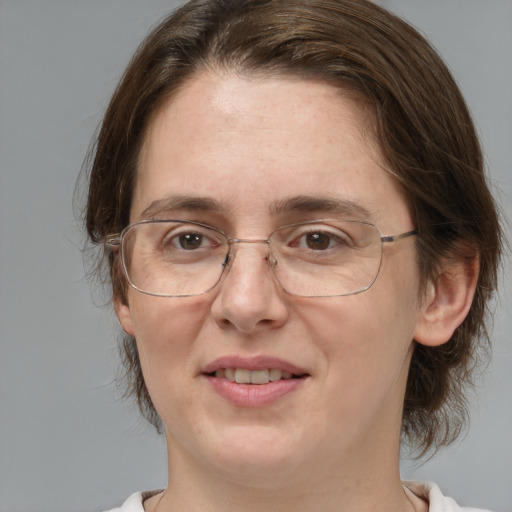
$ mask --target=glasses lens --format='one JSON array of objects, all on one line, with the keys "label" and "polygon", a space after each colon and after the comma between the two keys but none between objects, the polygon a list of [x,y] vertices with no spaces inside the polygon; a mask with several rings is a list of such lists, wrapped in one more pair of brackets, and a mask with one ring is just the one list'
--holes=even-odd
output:
[{"label": "glasses lens", "polygon": [[122,249],[124,269],[130,283],[135,288],[148,294],[164,296],[192,296],[204,293],[213,287],[219,281],[228,250],[227,238],[219,231],[199,224],[179,221],[157,221],[140,222],[133,225],[124,233]]},{"label": "glasses lens", "polygon": [[[270,262],[281,285],[290,294],[308,297],[322,297],[350,295],[364,291],[372,285],[378,275],[382,256],[381,236],[374,225],[362,222],[333,220],[294,224],[279,228],[270,237]],[[195,296],[205,293],[214,287],[220,279],[229,250],[229,242],[225,235],[216,229],[198,223],[169,220],[141,221],[131,226],[122,235],[122,259],[125,273],[131,285],[141,292],[161,296]]]},{"label": "glasses lens", "polygon": [[273,233],[271,237],[271,252],[274,257],[274,269],[279,282],[288,293],[300,296],[340,296],[358,293],[367,289],[373,284],[379,271],[382,253],[382,245],[379,233],[375,226],[363,222],[341,221],[323,221],[286,226]]}]

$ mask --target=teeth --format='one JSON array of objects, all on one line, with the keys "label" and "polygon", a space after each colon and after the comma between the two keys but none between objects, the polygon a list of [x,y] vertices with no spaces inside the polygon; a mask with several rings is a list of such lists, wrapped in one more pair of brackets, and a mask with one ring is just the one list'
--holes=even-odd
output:
[{"label": "teeth", "polygon": [[226,370],[225,368],[225,376],[228,381],[233,382],[235,381],[235,370],[231,368],[227,368]]},{"label": "teeth", "polygon": [[235,377],[235,382],[240,383],[250,383],[251,381],[251,373],[249,370],[243,369],[236,369],[234,373]]},{"label": "teeth", "polygon": [[269,370],[262,370],[258,371],[254,371],[250,372],[251,383],[254,384],[265,384],[269,382]]},{"label": "teeth", "polygon": [[272,381],[277,381],[281,379],[282,378],[282,374],[283,372],[279,369],[271,369],[269,372],[269,380]]},{"label": "teeth", "polygon": [[290,379],[293,377],[292,373],[277,368],[252,371],[240,368],[227,368],[225,369],[217,369],[214,375],[219,378],[225,378],[229,381],[241,384],[265,384],[283,379]]}]

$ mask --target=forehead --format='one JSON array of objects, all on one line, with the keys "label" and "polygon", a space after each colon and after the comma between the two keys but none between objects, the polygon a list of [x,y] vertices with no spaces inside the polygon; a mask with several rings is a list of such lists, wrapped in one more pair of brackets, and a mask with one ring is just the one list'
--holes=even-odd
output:
[{"label": "forehead", "polygon": [[136,220],[151,203],[169,195],[212,198],[231,212],[250,209],[266,215],[278,203],[293,197],[304,196],[352,202],[371,212],[377,217],[383,213],[377,198],[382,194],[393,194],[403,202],[394,178],[387,172],[369,128],[369,115],[363,104],[345,91],[323,82],[286,79],[241,77],[233,74],[223,75],[205,74],[197,77],[160,108],[149,125],[140,158],[131,219]]},{"label": "forehead", "polygon": [[[248,143],[251,137],[263,140],[266,134],[285,150],[305,137],[315,144],[309,144],[307,150],[322,149],[317,143],[322,135],[325,143],[339,142],[340,128],[345,140],[351,139],[357,143],[364,142],[371,153],[378,153],[371,130],[373,120],[367,104],[358,93],[337,87],[321,80],[303,80],[286,77],[249,76],[245,75],[204,73],[193,78],[175,95],[165,102],[150,122],[144,145],[146,152],[156,143],[162,142],[156,139],[165,132],[166,136],[179,135],[180,140],[195,146],[199,143],[228,142],[219,138],[229,131],[246,136]],[[193,157],[195,153],[182,151],[183,157]],[[274,139],[279,131],[284,138]],[[182,149],[193,149],[189,146]],[[312,134],[316,136],[313,141]]]}]

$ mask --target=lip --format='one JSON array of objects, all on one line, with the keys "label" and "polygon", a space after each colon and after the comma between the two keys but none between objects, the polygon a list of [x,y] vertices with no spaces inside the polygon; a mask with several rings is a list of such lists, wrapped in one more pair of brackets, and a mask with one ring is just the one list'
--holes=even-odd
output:
[{"label": "lip", "polygon": [[[202,374],[216,394],[236,407],[254,408],[267,406],[276,403],[302,387],[310,374],[302,368],[279,358],[264,356],[249,357],[237,356],[227,356],[218,358],[204,367]],[[299,378],[283,379],[263,384],[239,384],[223,378],[219,378],[214,376],[216,370],[228,368],[242,368],[253,371],[276,368],[302,377]]]},{"label": "lip", "polygon": [[308,375],[307,370],[280,358],[269,356],[260,355],[260,356],[247,357],[241,356],[226,356],[218,358],[208,364],[202,369],[202,373],[207,374],[214,373],[217,369],[234,368],[242,368],[253,371],[275,368],[297,375]]}]

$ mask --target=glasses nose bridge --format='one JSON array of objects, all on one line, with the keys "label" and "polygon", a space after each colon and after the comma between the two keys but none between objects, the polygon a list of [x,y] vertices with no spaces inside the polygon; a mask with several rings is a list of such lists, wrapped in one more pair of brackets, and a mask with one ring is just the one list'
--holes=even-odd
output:
[{"label": "glasses nose bridge", "polygon": [[270,254],[270,248],[271,240],[268,238],[229,238],[228,240],[229,250],[230,255],[232,253],[231,249],[236,246],[240,244],[251,244],[249,245],[258,244],[263,244],[267,246],[267,254],[265,258],[266,259],[268,258],[268,254]]},{"label": "glasses nose bridge", "polygon": [[229,252],[226,258],[226,263],[225,261],[224,268],[230,262],[232,263],[235,256],[233,253],[232,248],[240,244],[248,244],[252,245],[257,244],[263,244],[267,246],[267,251],[263,259],[269,261],[271,256],[270,249],[271,242],[270,238],[228,238],[227,240],[229,247]]},{"label": "glasses nose bridge", "polygon": [[260,243],[265,244],[269,247],[271,242],[269,238],[264,239],[252,238],[229,238],[227,243],[231,246],[237,244],[241,244],[245,243],[250,244],[256,244]]}]

